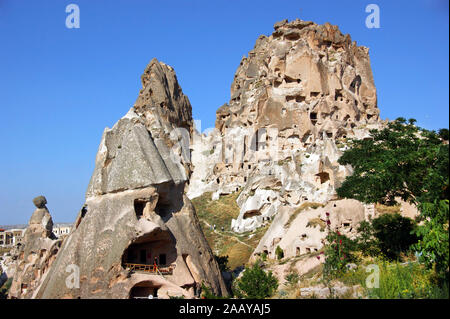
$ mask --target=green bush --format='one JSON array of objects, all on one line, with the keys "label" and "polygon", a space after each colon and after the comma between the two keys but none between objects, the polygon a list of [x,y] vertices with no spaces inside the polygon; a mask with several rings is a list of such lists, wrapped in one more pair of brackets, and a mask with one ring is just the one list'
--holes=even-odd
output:
[{"label": "green bush", "polygon": [[292,272],[285,276],[285,280],[291,285],[295,285],[297,284],[299,280],[299,276],[298,273],[294,272]]},{"label": "green bush", "polygon": [[228,261],[229,257],[227,256],[218,256],[214,255],[215,258],[219,266],[220,271],[223,272],[230,271],[230,269],[228,265]]},{"label": "green bush", "polygon": [[357,229],[358,233],[358,236],[356,240],[357,249],[365,256],[377,256],[381,254],[381,251],[379,247],[379,243],[378,239],[374,235],[374,231],[373,227],[371,223],[367,221],[361,221]]},{"label": "green bush", "polygon": [[11,286],[13,278],[8,278],[6,282],[0,288],[0,299],[6,299],[8,295],[9,290]]},{"label": "green bush", "polygon": [[379,288],[366,289],[369,298],[386,299],[417,299],[421,298],[442,299],[440,298],[449,299],[448,285],[440,288],[434,278],[434,272],[417,263],[410,263],[407,265],[402,265],[398,263],[379,263]]},{"label": "green bush", "polygon": [[418,237],[413,232],[415,228],[415,222],[409,218],[404,217],[397,213],[393,214],[384,214],[372,221],[373,233],[378,241],[378,244],[381,251],[388,259],[399,259],[400,253],[408,251],[411,245],[417,243]]},{"label": "green bush", "polygon": [[329,287],[330,282],[335,279],[340,278],[343,274],[347,272],[347,264],[358,261],[354,254],[355,248],[355,242],[338,232],[335,232],[330,230],[326,238],[326,243],[324,251],[325,261],[323,265],[323,280]]},{"label": "green bush", "polygon": [[219,296],[215,295],[210,287],[206,286],[203,281],[201,285],[201,295],[202,299],[228,299],[227,297]]},{"label": "green bush", "polygon": [[267,259],[267,253],[263,252],[261,255],[261,257],[262,261],[266,261]]},{"label": "green bush", "polygon": [[282,259],[284,257],[284,253],[283,249],[279,246],[277,246],[275,252],[276,255],[278,260]]},{"label": "green bush", "polygon": [[234,284],[234,289],[233,289],[235,296],[242,298],[251,299],[261,299],[266,298],[272,296],[278,287],[278,281],[276,277],[274,277],[271,271],[267,272],[264,271],[260,262],[256,262],[250,269],[246,267],[243,274],[241,278],[236,280]]}]

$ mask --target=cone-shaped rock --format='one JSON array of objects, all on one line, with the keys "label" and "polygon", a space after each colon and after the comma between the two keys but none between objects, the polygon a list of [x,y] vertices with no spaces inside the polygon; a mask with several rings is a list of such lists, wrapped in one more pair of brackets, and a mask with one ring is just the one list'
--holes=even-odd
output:
[{"label": "cone-shaped rock", "polygon": [[183,192],[189,170],[189,163],[173,139],[173,131],[179,128],[189,133],[192,129],[191,107],[187,97],[182,92],[172,68],[153,59],[147,67],[142,78],[143,87],[134,107],[110,129],[105,129],[96,158],[96,166],[86,193],[86,202],[76,219],[74,229],[63,245],[47,277],[37,293],[37,298],[120,298],[156,296],[160,298],[179,296],[190,298],[198,295],[202,281],[218,294],[227,294],[219,268],[201,230],[194,208]]}]

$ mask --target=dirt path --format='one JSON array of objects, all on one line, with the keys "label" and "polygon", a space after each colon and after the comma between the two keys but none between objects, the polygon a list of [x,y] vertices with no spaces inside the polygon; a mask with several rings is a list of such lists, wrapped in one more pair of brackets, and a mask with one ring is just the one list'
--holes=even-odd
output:
[{"label": "dirt path", "polygon": [[249,247],[253,250],[254,250],[254,247],[242,241],[235,236],[226,234],[223,232],[219,232],[212,227],[209,223],[202,219],[200,220],[205,223],[208,227],[210,229],[215,233],[222,236],[225,236],[233,238],[233,239],[242,244]]}]

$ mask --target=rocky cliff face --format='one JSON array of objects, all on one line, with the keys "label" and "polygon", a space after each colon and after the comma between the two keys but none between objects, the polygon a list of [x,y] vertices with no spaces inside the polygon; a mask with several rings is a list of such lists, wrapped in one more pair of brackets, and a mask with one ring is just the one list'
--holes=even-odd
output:
[{"label": "rocky cliff face", "polygon": [[191,106],[188,99],[182,92],[172,68],[154,59],[147,67],[142,77],[143,87],[133,108],[110,129],[105,129],[96,158],[96,166],[86,193],[86,203],[78,215],[74,230],[64,243],[49,273],[35,294],[39,298],[120,298],[156,296],[163,299],[173,296],[195,297],[202,281],[218,294],[227,293],[219,268],[200,228],[194,208],[183,192],[189,173],[189,162],[176,143],[181,137],[180,128],[189,132],[192,128]]},{"label": "rocky cliff face", "polygon": [[367,48],[356,45],[348,35],[343,35],[336,26],[328,24],[321,25],[299,20],[290,22],[286,20],[275,24],[272,35],[259,37],[253,50],[249,52],[248,57],[243,57],[232,84],[230,102],[218,108],[215,131],[207,136],[197,135],[194,143],[192,160],[195,168],[187,195],[194,198],[205,191],[214,191],[214,197],[241,190],[238,202],[242,212],[232,225],[232,229],[238,232],[253,230],[272,218],[282,206],[296,207],[306,202],[326,203],[335,198],[335,190],[347,175],[351,174],[351,168],[340,166],[337,161],[344,149],[348,138],[365,138],[369,129],[381,126],[375,88]]},{"label": "rocky cliff face", "polygon": [[349,35],[343,35],[336,27],[329,24],[317,25],[311,22],[296,20],[289,23],[285,20],[274,25],[275,30],[270,37],[260,36],[256,42],[254,49],[242,59],[231,87],[231,99],[229,105],[222,106],[217,112],[216,127],[223,133],[227,128],[240,127],[276,127],[281,133],[280,138],[298,135],[299,142],[306,143],[309,137],[313,140],[322,139],[326,137],[336,139],[345,135],[355,135],[352,131],[357,125],[377,122],[379,111],[377,107],[376,91],[370,66],[370,61],[367,48],[358,46],[351,39]]}]

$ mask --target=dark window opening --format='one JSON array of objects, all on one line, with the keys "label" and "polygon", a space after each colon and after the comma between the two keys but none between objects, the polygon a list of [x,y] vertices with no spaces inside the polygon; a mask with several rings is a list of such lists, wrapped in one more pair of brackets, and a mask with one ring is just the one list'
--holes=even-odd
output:
[{"label": "dark window opening", "polygon": [[335,101],[339,101],[337,100],[342,101],[343,99],[342,90],[338,89],[336,89],[335,92]]},{"label": "dark window opening", "polygon": [[82,208],[81,213],[81,218],[84,218],[87,212],[87,207],[85,204]]},{"label": "dark window opening", "polygon": [[251,210],[253,211],[248,211],[244,213],[243,218],[244,219],[250,218],[255,216],[259,216],[261,215],[260,211],[256,210]]},{"label": "dark window opening", "polygon": [[311,112],[310,114],[310,118],[313,125],[315,125],[317,122],[317,113],[315,112]]},{"label": "dark window opening", "polygon": [[306,97],[304,96],[296,96],[295,100],[297,103],[304,102],[306,99]]},{"label": "dark window opening", "polygon": [[286,76],[284,78],[286,83],[290,83],[297,82],[297,80],[288,76],[284,75]]},{"label": "dark window opening", "polygon": [[151,296],[153,296],[149,298],[157,298],[158,296],[158,291],[160,287],[160,285],[156,285],[154,284],[150,281],[145,281],[147,282],[142,282],[135,285],[130,291],[129,298],[132,299],[148,299],[150,295]]},{"label": "dark window opening", "polygon": [[321,184],[322,184],[328,181],[329,179],[330,181],[329,173],[325,172],[321,172],[315,175],[321,178],[320,179]]},{"label": "dark window opening", "polygon": [[361,85],[361,79],[360,75],[357,75],[353,80],[351,83],[349,88],[352,93],[356,93],[354,92],[356,91],[358,95],[359,93],[359,88]]},{"label": "dark window opening", "polygon": [[139,199],[135,199],[134,202],[134,208],[137,219],[141,218],[143,215],[144,209],[147,202],[146,200]]},{"label": "dark window opening", "polygon": [[293,96],[286,96],[286,101],[289,102],[295,100],[295,97]]},{"label": "dark window opening", "polygon": [[130,269],[135,271],[152,272],[156,271],[152,268],[143,266],[156,264],[159,266],[164,267],[168,267],[176,261],[177,253],[175,245],[169,232],[165,231],[155,231],[140,238],[126,248],[122,256],[122,267],[125,269]]}]

